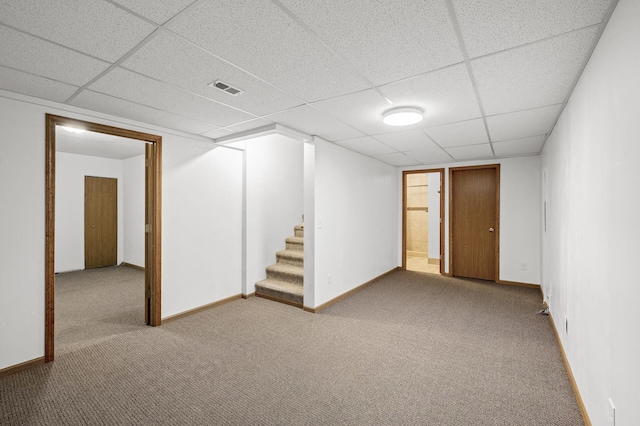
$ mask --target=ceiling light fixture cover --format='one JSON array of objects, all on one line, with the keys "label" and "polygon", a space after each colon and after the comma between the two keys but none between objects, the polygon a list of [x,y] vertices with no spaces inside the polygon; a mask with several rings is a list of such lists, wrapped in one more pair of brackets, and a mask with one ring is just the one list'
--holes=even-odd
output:
[{"label": "ceiling light fixture cover", "polygon": [[423,118],[423,110],[419,108],[415,107],[400,107],[398,108],[394,108],[387,111],[383,114],[383,122],[388,125],[393,126],[404,126],[419,123]]}]

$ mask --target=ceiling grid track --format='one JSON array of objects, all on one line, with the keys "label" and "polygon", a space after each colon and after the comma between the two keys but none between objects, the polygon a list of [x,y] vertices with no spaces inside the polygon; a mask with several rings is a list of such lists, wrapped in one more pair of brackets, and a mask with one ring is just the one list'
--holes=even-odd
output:
[{"label": "ceiling grid track", "polygon": [[152,32],[133,48],[115,62],[105,70],[89,81],[82,86],[64,102],[68,104],[74,100],[77,96],[90,86],[115,69],[119,67],[119,65],[135,53],[141,48],[154,38],[158,33],[158,28],[157,28]]},{"label": "ceiling grid track", "polygon": [[451,0],[445,0],[451,21],[452,21],[455,33],[457,37],[464,60],[465,65],[474,90],[480,111],[491,150],[493,155],[495,156],[495,151],[487,123],[485,110],[480,95],[475,77],[471,66],[469,57],[456,14]]}]

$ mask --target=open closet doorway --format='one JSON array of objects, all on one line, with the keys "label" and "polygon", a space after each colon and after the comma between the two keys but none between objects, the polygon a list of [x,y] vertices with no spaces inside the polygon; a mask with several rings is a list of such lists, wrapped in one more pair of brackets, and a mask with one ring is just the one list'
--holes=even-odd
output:
[{"label": "open closet doorway", "polygon": [[403,171],[403,250],[402,263],[403,269],[420,272],[442,274],[443,256],[443,226],[444,198],[443,185],[444,169],[433,169],[429,170]]},{"label": "open closet doorway", "polygon": [[[139,301],[140,325],[160,326],[160,312],[161,170],[161,137],[149,134],[47,114],[46,119],[46,228],[45,251],[45,362],[54,361],[55,334],[56,272],[78,271],[60,275],[61,288],[69,289],[90,290],[87,286],[73,284],[79,280],[88,282],[99,274],[108,281],[116,274],[119,281],[136,272],[138,282],[145,285],[139,291]],[[136,198],[144,200],[137,207],[136,215],[143,216],[139,236],[137,255],[130,266],[144,271],[137,271],[126,266],[111,266],[116,258],[118,264],[125,263],[122,254],[124,227],[117,222],[123,218],[122,193],[125,170],[136,170],[138,186]],[[106,250],[106,257],[95,263],[93,259],[87,264],[87,253],[97,248]],[[93,209],[100,213],[115,209],[117,213],[87,217],[87,201],[98,203]],[[65,137],[67,130],[86,133],[81,139]],[[55,208],[75,204],[79,208],[67,209]],[[126,156],[132,158],[132,163],[124,166]],[[72,225],[73,221],[81,223],[80,230]],[[79,186],[72,192],[69,186]],[[117,158],[123,156],[121,164]],[[94,287],[102,292],[106,289]],[[74,234],[71,238],[66,232]]]}]

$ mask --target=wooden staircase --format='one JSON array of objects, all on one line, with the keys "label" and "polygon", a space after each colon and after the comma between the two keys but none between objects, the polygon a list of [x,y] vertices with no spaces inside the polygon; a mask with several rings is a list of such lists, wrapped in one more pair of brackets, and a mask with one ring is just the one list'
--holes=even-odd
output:
[{"label": "wooden staircase", "polygon": [[258,296],[299,307],[303,307],[303,285],[304,269],[303,265],[304,257],[304,230],[303,225],[294,226],[294,236],[285,239],[286,246],[285,250],[276,252],[276,264],[268,266],[266,269],[267,278],[254,284],[256,289],[255,294]]}]

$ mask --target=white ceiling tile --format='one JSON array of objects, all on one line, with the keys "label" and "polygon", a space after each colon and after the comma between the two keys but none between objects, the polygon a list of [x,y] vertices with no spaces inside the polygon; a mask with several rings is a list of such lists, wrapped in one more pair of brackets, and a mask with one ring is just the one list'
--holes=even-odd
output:
[{"label": "white ceiling tile", "polygon": [[456,147],[446,148],[446,151],[457,160],[471,160],[476,159],[489,158],[494,157],[490,144],[483,144],[479,145],[460,146]]},{"label": "white ceiling tile", "polygon": [[442,147],[448,147],[479,144],[489,142],[486,130],[482,119],[476,119],[444,125],[424,129],[429,136]]},{"label": "white ceiling tile", "polygon": [[412,129],[408,130],[374,136],[376,139],[399,151],[409,151],[433,149],[439,149],[437,145],[426,135],[422,129]]},{"label": "white ceiling tile", "polygon": [[313,104],[316,107],[330,115],[338,118],[347,124],[366,134],[380,134],[397,131],[397,127],[388,126],[382,122],[383,113],[387,110],[393,107],[383,97],[373,90],[363,91],[318,102]]},{"label": "white ceiling tile", "polygon": [[153,31],[156,27],[105,1],[97,0],[64,0],[52,1],[30,0],[3,0],[1,4],[2,13],[0,17],[1,22],[80,51],[109,61],[114,62],[139,43]]},{"label": "white ceiling tile", "polygon": [[[265,115],[300,105],[302,101],[285,93],[278,89],[247,74],[178,36],[167,33],[161,33],[121,64],[122,66],[212,99],[257,115]],[[225,83],[243,90],[241,94],[234,96],[207,85],[219,79]]]},{"label": "white ceiling tile", "polygon": [[329,0],[310,2],[306,0],[281,0],[282,4],[292,12],[344,58],[376,85],[387,83],[463,61],[455,32],[451,23],[445,2],[440,0],[404,0],[402,4],[381,0],[370,0],[365,3],[361,1],[351,2],[340,0]]},{"label": "white ceiling tile", "polygon": [[381,87],[380,90],[397,106],[416,106],[421,108],[425,111],[422,126],[432,126],[480,117],[481,114],[473,87],[465,65],[461,64],[421,75],[413,78]]},{"label": "white ceiling tile", "polygon": [[199,134],[216,129],[215,126],[163,111],[158,110],[142,105],[98,93],[93,91],[85,90],[78,95],[71,103],[73,105],[108,114],[172,129],[178,130],[190,133]]},{"label": "white ceiling tile", "polygon": [[110,64],[84,55],[26,34],[0,25],[0,65],[7,66],[31,73],[79,86],[85,84],[108,68]]},{"label": "white ceiling tile", "polygon": [[335,55],[318,40],[302,28],[283,11],[270,2],[253,0],[223,0],[212,2],[204,2],[193,8],[175,24],[170,24],[172,30],[223,58],[297,96],[309,102],[336,96],[367,88],[368,84],[352,71],[350,67]]},{"label": "white ceiling tile", "polygon": [[565,33],[601,22],[612,0],[592,0],[570,1],[544,0],[453,0],[455,10],[468,53],[472,58]]},{"label": "white ceiling tile", "polygon": [[233,132],[229,130],[223,128],[219,128],[211,131],[205,132],[201,134],[202,136],[214,139],[223,137],[231,135]]},{"label": "white ceiling tile", "polygon": [[487,123],[491,137],[493,142],[533,136],[544,135],[550,131],[561,111],[563,105],[553,105],[549,106],[512,113],[487,117]]},{"label": "white ceiling tile", "polygon": [[78,88],[78,87],[59,82],[38,76],[0,66],[0,88],[4,90],[10,91],[59,102],[63,102],[71,96]]},{"label": "white ceiling tile", "polygon": [[431,149],[432,150],[421,150],[411,151],[405,152],[406,155],[416,160],[422,164],[432,164],[445,163],[455,161],[447,152],[440,149],[435,150]]},{"label": "white ceiling tile", "polygon": [[141,15],[159,24],[163,24],[195,1],[196,0],[116,0],[118,3],[132,11]]},{"label": "white ceiling tile", "polygon": [[333,141],[356,138],[364,135],[359,131],[349,126],[338,120],[331,117],[319,110],[307,105],[284,111],[265,117],[275,122],[312,135],[317,135],[328,141]]},{"label": "white ceiling tile", "polygon": [[245,131],[259,128],[267,125],[272,124],[272,121],[266,119],[259,118],[224,127],[229,130],[233,133],[237,133]]},{"label": "white ceiling tile", "polygon": [[545,135],[538,136],[492,143],[496,156],[509,156],[531,154],[539,154],[545,142]]},{"label": "white ceiling tile", "polygon": [[387,154],[380,155],[373,157],[388,164],[395,166],[405,166],[418,165],[419,163],[418,161],[408,156],[403,153],[393,153]]},{"label": "white ceiling tile", "polygon": [[579,73],[583,62],[596,35],[597,28],[592,27],[535,43],[515,49],[477,59],[471,63],[485,111],[489,115],[497,114],[563,102]]},{"label": "white ceiling tile", "polygon": [[253,116],[196,95],[123,69],[116,68],[88,87],[92,90],[177,114],[185,116],[221,127],[252,119]]},{"label": "white ceiling tile", "polygon": [[396,151],[395,150],[368,136],[335,142],[335,144],[339,145],[359,153],[370,156],[392,153]]}]

